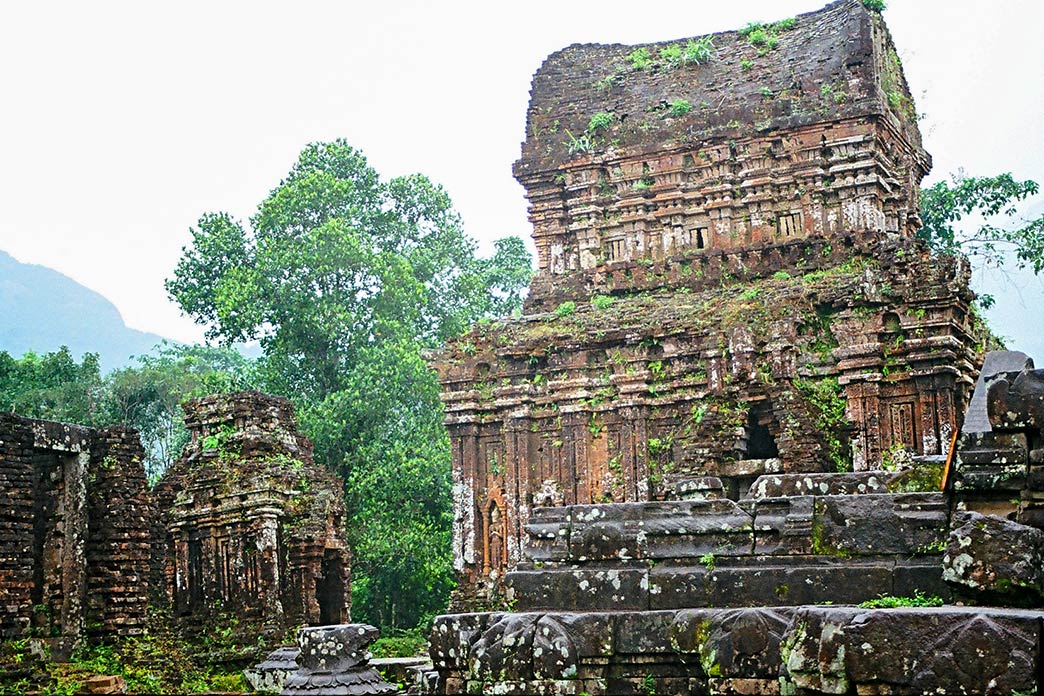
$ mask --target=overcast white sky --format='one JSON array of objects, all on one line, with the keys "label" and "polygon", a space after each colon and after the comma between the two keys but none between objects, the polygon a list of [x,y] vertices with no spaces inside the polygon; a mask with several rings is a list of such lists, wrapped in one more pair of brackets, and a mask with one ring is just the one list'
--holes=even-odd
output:
[{"label": "overcast white sky", "polygon": [[[824,0],[632,1],[433,2],[385,0],[381,2],[6,2],[0,11],[0,247],[22,261],[50,265],[113,300],[130,326],[185,341],[199,340],[203,333],[166,298],[164,287],[201,212],[223,210],[245,220],[286,172],[307,142],[344,137],[364,152],[383,176],[422,172],[447,187],[471,234],[486,243],[503,235],[529,236],[522,188],[511,178],[510,167],[519,154],[531,76],[546,55],[573,42],[636,43],[698,35],[818,9]],[[931,182],[962,167],[970,174],[1012,173],[1044,182],[1044,40],[1044,4],[1036,0],[890,0],[886,13],[921,113],[926,146],[936,160]],[[1006,310],[994,313],[1000,332],[1044,363],[1044,284],[1031,276],[997,291]]]}]

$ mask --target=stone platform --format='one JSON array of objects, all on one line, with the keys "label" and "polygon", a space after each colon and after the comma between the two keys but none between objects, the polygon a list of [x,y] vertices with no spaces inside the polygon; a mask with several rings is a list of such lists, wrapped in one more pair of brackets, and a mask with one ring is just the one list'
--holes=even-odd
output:
[{"label": "stone platform", "polygon": [[884,694],[969,693],[988,694],[1035,693],[1041,668],[1040,651],[1043,612],[962,607],[866,609],[850,606],[755,607],[751,608],[710,608],[639,612],[478,613],[439,617],[432,633],[432,655],[446,693],[637,694]]}]

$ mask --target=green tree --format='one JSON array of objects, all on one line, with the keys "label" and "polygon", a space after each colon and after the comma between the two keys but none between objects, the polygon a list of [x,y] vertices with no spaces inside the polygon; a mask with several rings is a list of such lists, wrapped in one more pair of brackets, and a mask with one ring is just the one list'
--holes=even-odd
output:
[{"label": "green tree", "polygon": [[102,403],[104,388],[99,369],[98,354],[86,353],[78,364],[67,347],[63,346],[57,351],[40,355],[30,352],[17,360],[5,351],[0,352],[0,410],[14,412],[26,417],[60,421],[86,425],[100,425],[104,421]]},{"label": "green tree", "polygon": [[151,482],[156,481],[179,454],[189,438],[180,405],[185,400],[207,394],[228,392],[251,388],[254,384],[252,362],[234,349],[199,345],[180,345],[163,342],[149,354],[138,358],[137,365],[114,371],[105,378],[104,404],[107,422],[128,425],[139,430],[146,455],[146,472]]},{"label": "green tree", "polygon": [[[921,190],[921,216],[923,225],[918,233],[936,252],[951,255],[961,253],[986,265],[1002,266],[1012,258],[1019,268],[1030,268],[1038,275],[1044,268],[1044,215],[1032,220],[1018,218],[1017,204],[1040,191],[1038,184],[1033,180],[1017,181],[1009,172],[995,177],[969,177],[962,174]],[[988,307],[994,302],[992,297],[985,295],[980,298],[981,305]]]},{"label": "green tree", "polygon": [[500,239],[491,258],[477,258],[475,242],[462,233],[460,220],[444,190],[420,174],[382,181],[361,154],[342,141],[307,146],[287,176],[260,205],[247,228],[223,212],[202,216],[167,288],[182,309],[207,328],[209,337],[227,342],[258,338],[264,350],[259,373],[266,389],[291,397],[298,406],[302,425],[316,445],[316,457],[344,476],[355,557],[356,617],[387,626],[409,626],[442,607],[452,580],[449,552],[449,450],[441,420],[437,381],[422,359],[422,351],[455,336],[481,317],[506,314],[518,307],[531,273],[529,256],[519,238]]}]

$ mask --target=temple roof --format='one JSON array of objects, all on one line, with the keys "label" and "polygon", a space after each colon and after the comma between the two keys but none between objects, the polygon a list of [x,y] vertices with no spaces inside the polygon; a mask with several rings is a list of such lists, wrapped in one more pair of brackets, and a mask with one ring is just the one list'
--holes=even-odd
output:
[{"label": "temple roof", "polygon": [[[859,0],[839,0],[818,11],[740,30],[642,45],[575,44],[549,56],[534,76],[525,143],[515,170],[517,176],[554,169],[572,161],[605,155],[610,158],[794,128],[814,123],[859,117],[894,115],[897,127],[915,150],[921,150],[913,104],[888,32],[879,14],[865,8]],[[609,123],[597,128],[598,119]]]}]

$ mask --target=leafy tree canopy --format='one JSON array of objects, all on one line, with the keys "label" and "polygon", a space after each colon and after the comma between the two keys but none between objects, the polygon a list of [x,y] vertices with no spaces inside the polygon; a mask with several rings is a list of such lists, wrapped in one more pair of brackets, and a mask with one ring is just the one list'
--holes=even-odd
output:
[{"label": "leafy tree canopy", "polygon": [[499,239],[490,258],[476,257],[476,243],[464,234],[446,191],[420,174],[383,181],[359,152],[340,140],[307,146],[285,179],[268,195],[246,227],[223,212],[202,216],[167,288],[183,310],[207,328],[209,338],[227,342],[258,338],[264,350],[258,373],[262,388],[294,399],[303,428],[315,444],[316,458],[344,476],[353,548],[354,617],[388,627],[414,625],[443,608],[451,585],[449,444],[442,420],[438,383],[421,352],[459,334],[481,317],[506,315],[519,306],[531,274],[530,258],[520,238]]},{"label": "leafy tree canopy", "polygon": [[57,351],[40,355],[30,352],[17,359],[4,351],[0,351],[0,411],[11,411],[30,418],[37,418],[88,425],[98,425],[105,421],[102,403],[104,390],[97,354],[87,353],[78,364],[67,347],[63,346]]},{"label": "leafy tree canopy", "polygon": [[[1038,193],[1039,187],[1035,180],[1018,181],[1009,172],[995,177],[969,177],[961,174],[921,190],[921,215],[923,226],[918,233],[937,253],[950,254],[962,253],[987,265],[1002,266],[1012,257],[1019,268],[1029,267],[1038,275],[1044,268],[1044,215],[1032,220],[1018,218],[1017,204]],[[992,302],[992,297],[985,296],[980,299],[987,308]]]}]

